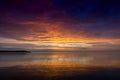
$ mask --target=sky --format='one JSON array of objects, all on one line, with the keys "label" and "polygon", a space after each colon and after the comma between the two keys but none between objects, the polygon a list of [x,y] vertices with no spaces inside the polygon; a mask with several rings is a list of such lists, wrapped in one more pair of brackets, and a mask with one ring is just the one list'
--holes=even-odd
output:
[{"label": "sky", "polygon": [[60,49],[65,50],[63,49],[76,50],[120,50],[120,1],[118,0],[0,0],[0,50],[17,49],[28,49],[32,50],[37,49]]}]

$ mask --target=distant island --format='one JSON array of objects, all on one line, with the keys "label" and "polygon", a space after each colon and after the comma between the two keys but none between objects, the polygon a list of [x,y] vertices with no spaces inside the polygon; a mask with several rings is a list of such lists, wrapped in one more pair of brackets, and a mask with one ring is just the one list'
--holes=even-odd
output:
[{"label": "distant island", "polygon": [[10,55],[14,54],[12,55],[20,55],[30,53],[30,51],[22,50],[0,50],[0,54],[4,55],[8,54],[7,55],[9,54]]}]

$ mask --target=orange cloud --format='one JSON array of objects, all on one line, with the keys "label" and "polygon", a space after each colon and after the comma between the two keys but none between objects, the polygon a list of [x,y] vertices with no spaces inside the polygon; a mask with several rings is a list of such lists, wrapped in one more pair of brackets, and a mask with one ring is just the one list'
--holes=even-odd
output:
[{"label": "orange cloud", "polygon": [[[94,37],[95,34],[97,34],[97,32],[86,33],[85,32],[83,28],[84,27],[79,24],[74,25],[72,24],[71,23],[72,26],[69,25],[64,23],[65,22],[60,22],[48,21],[45,20],[41,21],[26,21],[22,22],[24,21],[17,23],[19,24],[25,27],[26,27],[26,33],[24,34],[23,35],[21,30],[22,37],[21,35],[21,40],[29,41],[46,42],[113,42],[111,41],[116,42],[117,42],[120,40],[118,39],[111,38],[109,39],[103,37],[99,38]],[[74,27],[76,26],[79,26],[80,31],[79,29],[77,32],[77,28],[75,31],[74,29],[78,27]],[[89,37],[92,35],[93,35],[93,37]],[[87,23],[86,25],[88,25]]]}]

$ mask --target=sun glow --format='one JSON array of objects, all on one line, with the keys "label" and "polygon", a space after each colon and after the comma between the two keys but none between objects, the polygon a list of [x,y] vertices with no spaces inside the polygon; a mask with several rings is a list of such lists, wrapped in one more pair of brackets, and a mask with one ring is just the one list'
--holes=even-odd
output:
[{"label": "sun glow", "polygon": [[69,47],[67,48],[73,47],[77,47],[75,48],[80,47],[91,47],[92,45],[91,44],[83,43],[69,42],[70,43],[66,42],[49,42],[45,43],[36,43],[35,45],[41,46],[39,45],[43,46],[50,47],[57,47],[62,48]]}]

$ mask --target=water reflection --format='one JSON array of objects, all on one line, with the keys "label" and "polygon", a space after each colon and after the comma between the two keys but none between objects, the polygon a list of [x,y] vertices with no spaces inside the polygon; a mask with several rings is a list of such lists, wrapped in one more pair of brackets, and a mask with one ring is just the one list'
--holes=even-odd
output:
[{"label": "water reflection", "polygon": [[30,65],[34,64],[49,65],[76,65],[87,67],[92,66],[107,67],[120,67],[120,56],[119,52],[34,52],[29,54],[23,55],[0,55],[0,61],[1,67],[10,66],[21,65],[28,64],[32,64]]},{"label": "water reflection", "polygon": [[35,52],[25,55],[0,55],[0,80],[2,79],[3,80],[82,80],[115,80],[120,79],[120,53],[118,52]]}]

